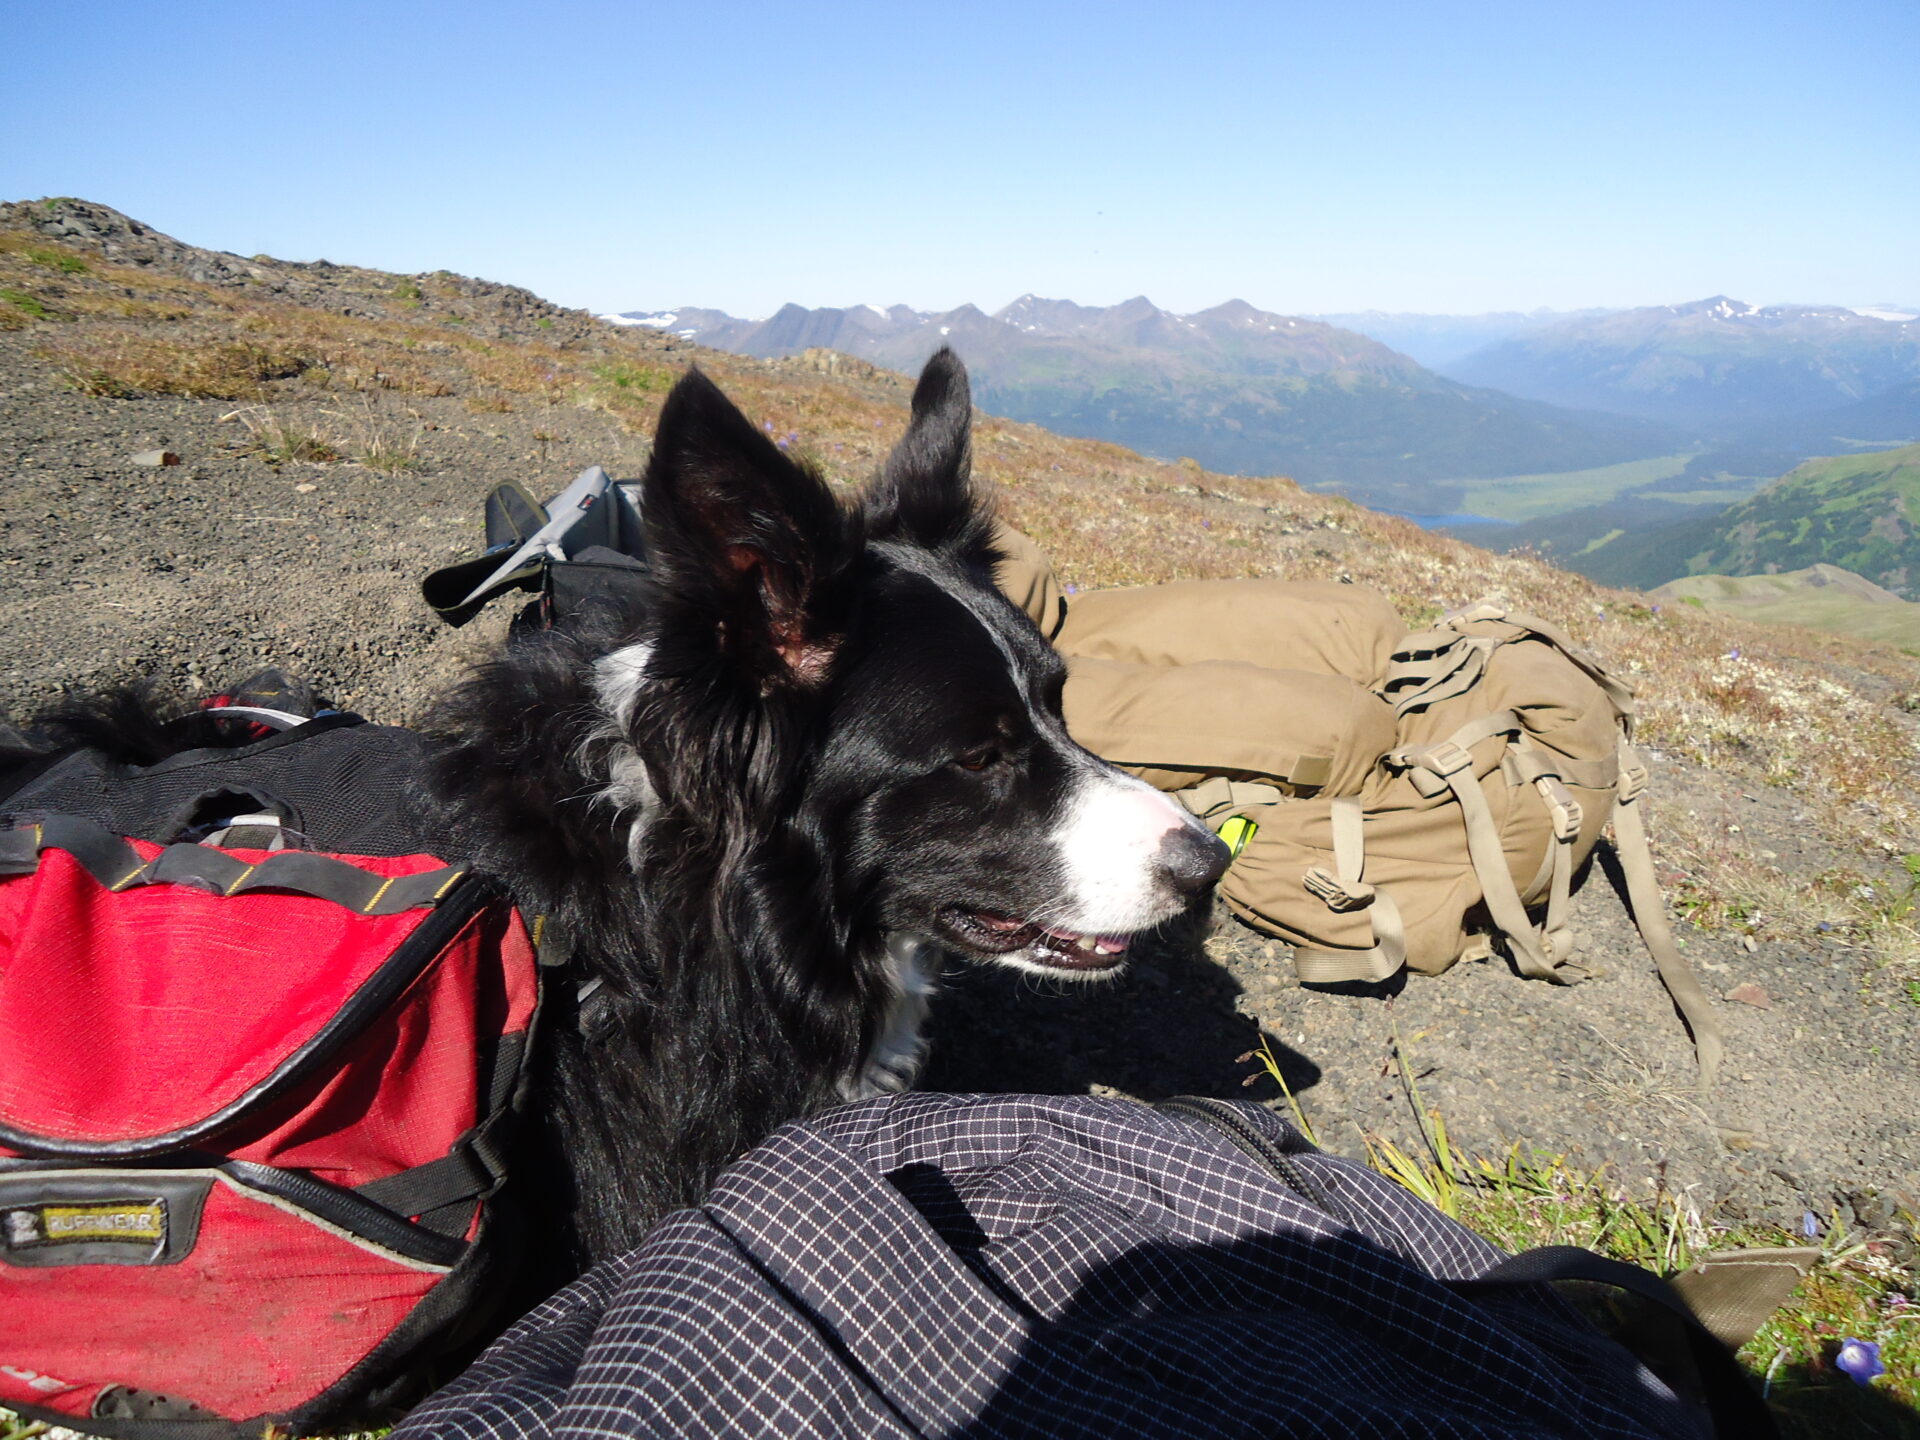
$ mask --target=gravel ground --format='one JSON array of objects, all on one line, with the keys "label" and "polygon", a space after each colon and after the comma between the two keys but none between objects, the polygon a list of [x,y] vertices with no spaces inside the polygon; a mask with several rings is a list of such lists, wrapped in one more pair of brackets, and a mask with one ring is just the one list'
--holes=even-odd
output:
[{"label": "gravel ground", "polygon": [[[1768,1007],[1722,1001],[1730,1053],[1722,1086],[1704,1102],[1692,1090],[1692,1049],[1614,892],[1598,867],[1577,902],[1597,978],[1571,989],[1522,982],[1496,961],[1361,994],[1300,987],[1285,950],[1234,921],[1197,918],[1147,947],[1115,982],[1049,991],[1002,972],[957,972],[936,1010],[932,1087],[1277,1096],[1240,1056],[1267,1036],[1326,1144],[1355,1153],[1366,1130],[1414,1141],[1413,1111],[1394,1060],[1397,1034],[1427,1104],[1441,1107],[1458,1142],[1491,1154],[1520,1139],[1610,1170],[1626,1185],[1662,1184],[1724,1214],[1790,1220],[1840,1201],[1876,1225],[1889,1199],[1920,1197],[1920,1007],[1867,982],[1868,957],[1837,946],[1812,951],[1682,931],[1710,995],[1758,985]],[[403,723],[478,650],[498,641],[509,606],[456,633],[440,625],[417,599],[419,576],[476,545],[482,495],[506,478],[548,495],[590,462],[635,474],[646,447],[605,414],[560,406],[475,415],[456,398],[329,395],[275,402],[281,419],[417,448],[418,468],[392,475],[345,463],[273,466],[251,454],[242,407],[219,401],[90,399],[59,387],[23,332],[0,335],[0,603],[8,643],[0,653],[0,713],[25,714],[67,687],[155,676],[190,693],[209,691],[271,662],[313,680],[340,705]],[[1781,796],[1742,797],[1714,774],[1666,760],[1656,766],[1654,818],[1684,808],[1737,844],[1774,851],[1794,874],[1828,865]],[[129,457],[159,447],[181,455],[178,467],[138,468]]]}]

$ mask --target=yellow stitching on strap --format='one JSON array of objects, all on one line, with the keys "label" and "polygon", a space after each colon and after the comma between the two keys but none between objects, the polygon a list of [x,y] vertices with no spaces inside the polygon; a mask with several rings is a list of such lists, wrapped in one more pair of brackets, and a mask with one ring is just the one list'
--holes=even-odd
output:
[{"label": "yellow stitching on strap", "polygon": [[394,877],[389,877],[375,893],[363,909],[363,913],[372,914],[379,902],[386,892],[394,884]]},{"label": "yellow stitching on strap", "polygon": [[259,868],[257,863],[248,866],[225,891],[223,895],[230,896],[234,895],[243,883]]},{"label": "yellow stitching on strap", "polygon": [[140,865],[109,887],[112,892],[117,892],[130,885],[147,870],[149,862],[142,862]]},{"label": "yellow stitching on strap", "polygon": [[431,898],[436,901],[444,897],[447,892],[464,876],[464,871],[456,870],[449,877],[433,894]]}]

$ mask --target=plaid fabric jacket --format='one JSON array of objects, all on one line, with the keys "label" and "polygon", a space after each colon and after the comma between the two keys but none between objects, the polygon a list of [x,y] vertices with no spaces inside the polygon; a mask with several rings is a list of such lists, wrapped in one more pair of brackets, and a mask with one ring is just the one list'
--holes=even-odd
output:
[{"label": "plaid fabric jacket", "polygon": [[[856,1103],[784,1129],[726,1171],[703,1207],[669,1217],[638,1250],[596,1269],[525,1317],[460,1378],[418,1408],[392,1439],[527,1440],[547,1436],[1096,1437],[1689,1437],[1701,1434],[1687,1409],[1625,1350],[1602,1338],[1546,1287],[1515,1287],[1469,1301],[1444,1282],[1478,1277],[1503,1257],[1494,1247],[1361,1166],[1310,1150],[1289,1162],[1353,1222],[1336,1221],[1206,1124],[1132,1103],[1084,1097],[915,1095]],[[1276,1143],[1303,1145],[1278,1117],[1249,1105],[1241,1113]]]}]

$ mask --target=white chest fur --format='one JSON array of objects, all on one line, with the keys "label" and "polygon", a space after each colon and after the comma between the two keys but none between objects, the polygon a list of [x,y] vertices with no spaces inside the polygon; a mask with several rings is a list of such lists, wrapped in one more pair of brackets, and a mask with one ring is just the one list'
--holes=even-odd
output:
[{"label": "white chest fur", "polygon": [[944,952],[924,938],[895,933],[887,942],[887,953],[893,965],[895,997],[875,1045],[860,1075],[845,1087],[847,1100],[860,1099],[904,1091],[912,1086],[925,1059],[927,1047],[922,1032]]}]

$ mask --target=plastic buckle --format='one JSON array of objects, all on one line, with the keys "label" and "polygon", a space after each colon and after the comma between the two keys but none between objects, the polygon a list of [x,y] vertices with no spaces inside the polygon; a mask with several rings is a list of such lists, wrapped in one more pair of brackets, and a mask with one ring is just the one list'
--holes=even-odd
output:
[{"label": "plastic buckle", "polygon": [[1402,750],[1398,753],[1407,768],[1424,770],[1443,778],[1472,768],[1473,757],[1470,751],[1449,738],[1415,749]]},{"label": "plastic buckle", "polygon": [[1635,754],[1630,761],[1623,755],[1620,766],[1616,790],[1618,802],[1623,805],[1634,803],[1647,790],[1650,780],[1650,772]]},{"label": "plastic buckle", "polygon": [[1579,834],[1583,817],[1580,805],[1557,777],[1542,774],[1534,783],[1547,804],[1552,820],[1554,839],[1561,843],[1569,843]]},{"label": "plastic buckle", "polygon": [[1439,624],[1451,628],[1457,628],[1461,625],[1484,620],[1506,620],[1510,611],[1507,607],[1491,600],[1482,600],[1452,610],[1442,617]]}]

